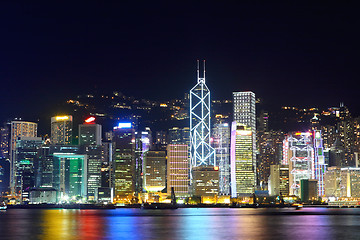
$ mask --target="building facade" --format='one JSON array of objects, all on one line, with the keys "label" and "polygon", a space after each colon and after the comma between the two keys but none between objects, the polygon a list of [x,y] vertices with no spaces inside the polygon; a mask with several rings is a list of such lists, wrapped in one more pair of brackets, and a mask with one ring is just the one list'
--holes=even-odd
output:
[{"label": "building facade", "polygon": [[270,167],[269,188],[269,195],[272,196],[289,196],[289,166],[287,165],[271,165]]},{"label": "building facade", "polygon": [[10,157],[10,186],[12,194],[15,194],[15,181],[16,163],[15,158],[16,160],[15,152],[16,154],[16,143],[19,137],[31,137],[29,138],[37,137],[37,123],[21,121],[12,121],[10,125]]},{"label": "building facade", "polygon": [[120,202],[131,202],[134,197],[135,193],[135,131],[132,123],[119,123],[119,125],[114,128],[113,145],[114,143],[113,162],[113,167],[114,175],[113,179],[114,183],[114,195],[115,201]]},{"label": "building facade", "polygon": [[231,193],[232,197],[245,196],[249,196],[255,192],[256,180],[256,172],[254,163],[253,152],[253,141],[254,141],[252,129],[245,125],[233,121],[231,129],[231,150],[230,154],[231,170]]},{"label": "building facade", "polygon": [[67,145],[71,145],[72,143],[72,137],[73,119],[71,115],[68,115],[64,116],[55,116],[51,118],[51,137],[50,139],[52,144]]},{"label": "building facade", "polygon": [[[252,158],[252,162],[255,173],[257,172],[256,153],[256,110],[255,106],[256,102],[255,95],[252,91],[247,91],[245,92],[233,92],[233,119],[236,123],[244,125],[248,130],[252,132],[252,146],[251,150]],[[256,185],[256,177],[255,179],[255,187]]]},{"label": "building facade", "polygon": [[185,197],[189,196],[189,167],[188,144],[169,144],[167,147],[167,192],[169,197],[171,194],[171,188],[174,188],[174,192],[176,197]]},{"label": "building facade", "polygon": [[143,186],[146,191],[149,192],[160,192],[165,189],[166,185],[166,166],[167,160],[166,155],[166,151],[162,151],[150,150],[144,153],[144,166],[143,170],[144,178],[144,182]]},{"label": "building facade", "polygon": [[[200,77],[199,72],[199,68],[198,66],[197,75],[197,83],[190,91],[190,164],[191,168],[201,166],[216,166],[215,157],[215,151],[210,145],[211,128],[210,126],[211,114],[211,110],[210,91],[207,86],[205,82],[205,69],[202,77]],[[192,179],[192,174],[190,171],[190,176]]]},{"label": "building facade", "polygon": [[230,195],[230,127],[228,123],[220,123],[214,125],[213,130],[212,146],[214,147],[216,155],[217,162],[219,169],[219,195]]}]

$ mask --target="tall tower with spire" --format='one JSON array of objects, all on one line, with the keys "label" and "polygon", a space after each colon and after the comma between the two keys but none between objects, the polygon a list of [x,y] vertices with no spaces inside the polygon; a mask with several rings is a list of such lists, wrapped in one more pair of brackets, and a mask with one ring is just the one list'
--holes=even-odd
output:
[{"label": "tall tower with spire", "polygon": [[203,76],[200,78],[199,61],[198,59],[197,66],[197,83],[190,91],[190,155],[191,159],[190,164],[191,170],[193,167],[208,166],[215,166],[215,153],[214,149],[210,145],[210,119],[211,109],[210,111],[211,104],[210,95],[210,91],[206,85],[205,80],[205,60],[203,63],[204,65]]}]

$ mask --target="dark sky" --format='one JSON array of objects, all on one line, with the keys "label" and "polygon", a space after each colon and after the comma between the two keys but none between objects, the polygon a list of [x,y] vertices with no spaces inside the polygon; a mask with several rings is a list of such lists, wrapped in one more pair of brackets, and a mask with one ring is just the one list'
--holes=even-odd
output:
[{"label": "dark sky", "polygon": [[37,113],[57,102],[62,101],[76,95],[95,91],[109,91],[118,90],[128,95],[153,99],[164,99],[179,98],[196,83],[196,59],[207,59],[207,82],[214,99],[231,98],[231,91],[252,90],[269,105],[326,106],[338,105],[343,100],[353,113],[359,114],[359,29],[360,23],[358,9],[351,2],[334,4],[325,3],[305,6],[303,1],[286,1],[282,4],[256,3],[238,3],[234,1],[171,1],[164,3],[153,1],[82,1],[78,3],[63,1],[52,1],[48,3],[7,1],[0,3],[0,112],[1,120],[17,116],[28,116],[30,112]]}]

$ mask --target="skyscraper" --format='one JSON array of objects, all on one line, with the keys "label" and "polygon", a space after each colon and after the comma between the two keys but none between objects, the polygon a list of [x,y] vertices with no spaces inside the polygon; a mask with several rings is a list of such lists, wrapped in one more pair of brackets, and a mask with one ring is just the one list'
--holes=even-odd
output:
[{"label": "skyscraper", "polygon": [[94,117],[90,117],[85,120],[84,124],[80,124],[79,127],[79,145],[101,145],[102,128],[101,125],[94,123],[95,119]]},{"label": "skyscraper", "polygon": [[78,154],[59,152],[61,153],[53,153],[53,187],[60,192],[60,196],[62,200],[67,200],[70,198],[83,198],[87,197],[87,155],[82,154]]},{"label": "skyscraper", "polygon": [[144,177],[144,186],[143,184],[144,189],[148,192],[159,192],[166,188],[166,151],[154,151],[150,150],[150,151],[145,152],[144,161],[144,173],[143,171]]},{"label": "skyscraper", "polygon": [[65,116],[56,116],[51,118],[51,143],[54,144],[61,144],[59,145],[67,144],[71,144],[72,142],[72,134],[73,120],[71,115],[67,115]]},{"label": "skyscraper", "polygon": [[[249,129],[252,133],[252,145],[253,143],[252,152],[252,156],[253,168],[256,175],[256,171],[257,173],[256,166],[256,111],[255,107],[256,101],[254,92],[248,91],[244,92],[233,92],[233,119],[236,123],[243,124],[245,128],[251,128]],[[255,184],[256,186],[256,179]]]},{"label": "skyscraper", "polygon": [[290,174],[289,179],[289,183],[290,187],[289,194],[292,195],[300,196],[300,181],[304,179],[311,179],[313,175],[313,169],[314,161],[313,157],[314,151],[312,137],[312,132],[295,132],[288,135],[284,140],[284,152],[282,164],[285,165],[289,165],[289,172]]},{"label": "skyscraper", "polygon": [[144,131],[139,131],[135,132],[135,192],[138,193],[142,192],[143,188],[143,171],[144,157],[145,153],[149,150],[152,144],[152,138],[151,131],[149,127],[146,127]]},{"label": "skyscraper", "polygon": [[105,147],[102,145],[88,145],[83,147],[82,151],[87,157],[87,194],[88,200],[96,200],[97,198],[97,192],[99,187],[101,187],[101,172],[103,160],[103,156],[105,153]]},{"label": "skyscraper", "polygon": [[167,190],[169,197],[171,193],[171,189],[173,186],[176,197],[185,197],[189,195],[189,165],[188,148],[188,144],[169,144],[167,147]]},{"label": "skyscraper", "polygon": [[238,123],[234,121],[231,128],[231,150],[230,154],[231,168],[231,197],[242,197],[249,196],[254,193],[255,189],[256,177],[253,155],[253,133],[251,128],[243,124]]},{"label": "skyscraper", "polygon": [[21,121],[12,121],[11,123],[10,138],[10,187],[13,194],[15,194],[15,173],[16,169],[15,164],[16,142],[19,137],[37,137],[37,123]]},{"label": "skyscraper", "polygon": [[212,144],[214,148],[216,153],[216,157],[219,168],[219,194],[224,195],[230,195],[230,127],[228,123],[219,123],[214,125],[213,130],[213,139]]},{"label": "skyscraper", "polygon": [[313,158],[314,158],[312,179],[313,178],[318,180],[317,184],[318,188],[318,195],[319,197],[323,197],[325,193],[324,188],[324,174],[326,170],[327,166],[325,162],[325,158],[323,146],[323,140],[321,134],[321,130],[314,130],[313,134],[314,154]]},{"label": "skyscraper", "polygon": [[199,63],[198,61],[197,79],[197,83],[190,91],[190,160],[190,166],[191,168],[199,166],[215,166],[215,153],[214,149],[210,145],[210,133],[211,129],[210,126],[211,110],[210,91],[205,83],[205,60],[204,62],[204,70],[203,77],[199,77]]},{"label": "skyscraper", "polygon": [[18,137],[16,144],[14,158],[14,191],[16,195],[21,196],[21,199],[24,201],[28,200],[30,187],[31,188],[35,187],[35,179],[39,161],[38,152],[41,147],[43,143],[42,138],[38,137]]},{"label": "skyscraper", "polygon": [[253,134],[255,137],[256,127],[256,120],[255,99],[255,95],[252,91],[248,91],[246,92],[233,92],[233,120],[237,122],[238,123],[246,125],[248,127],[250,127]]},{"label": "skyscraper", "polygon": [[114,128],[114,135],[113,139],[114,149],[113,155],[114,185],[114,196],[117,202],[130,202],[134,196],[135,190],[135,131],[133,125],[129,122],[124,123],[119,123],[117,127]]}]

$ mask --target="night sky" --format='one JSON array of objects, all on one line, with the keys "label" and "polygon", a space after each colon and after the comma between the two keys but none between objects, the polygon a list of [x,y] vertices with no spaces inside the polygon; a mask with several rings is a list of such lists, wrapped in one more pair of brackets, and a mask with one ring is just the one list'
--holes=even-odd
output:
[{"label": "night sky", "polygon": [[231,91],[253,90],[269,107],[286,105],[323,107],[338,105],[342,100],[354,115],[360,114],[359,103],[359,30],[360,22],[357,8],[351,3],[306,5],[301,1],[288,1],[282,4],[257,3],[240,4],[235,1],[173,1],[169,3],[133,1],[118,1],[114,3],[107,1],[84,1],[78,3],[63,1],[50,1],[46,3],[8,1],[0,3],[0,121],[13,117],[33,117],[57,103],[81,94],[95,91],[108,92],[116,90],[139,98],[164,99],[181,98],[196,82],[196,59],[206,59],[207,83],[212,92],[213,99],[231,99]]}]

